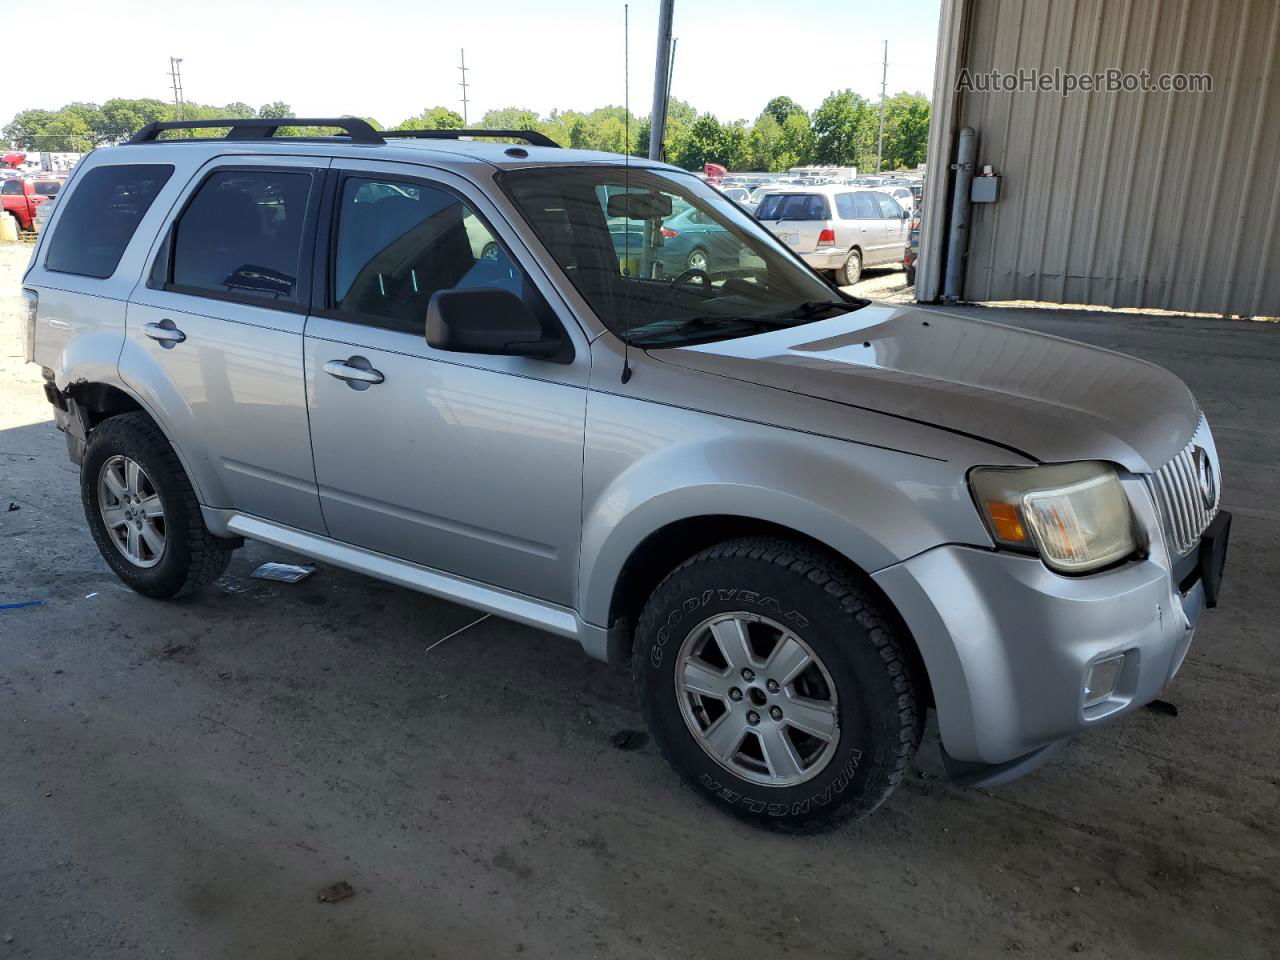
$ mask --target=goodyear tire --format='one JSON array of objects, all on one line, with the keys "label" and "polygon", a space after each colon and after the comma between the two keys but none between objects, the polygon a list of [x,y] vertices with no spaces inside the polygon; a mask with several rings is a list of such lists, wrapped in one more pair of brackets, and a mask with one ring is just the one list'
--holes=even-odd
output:
[{"label": "goodyear tire", "polygon": [[923,718],[918,682],[893,622],[854,573],[833,556],[783,540],[756,538],[730,541],[703,551],[674,570],[651,595],[638,622],[632,669],[650,729],[662,753],[695,791],[737,816],[771,827],[801,831],[820,829],[873,812],[901,780],[920,740]]}]

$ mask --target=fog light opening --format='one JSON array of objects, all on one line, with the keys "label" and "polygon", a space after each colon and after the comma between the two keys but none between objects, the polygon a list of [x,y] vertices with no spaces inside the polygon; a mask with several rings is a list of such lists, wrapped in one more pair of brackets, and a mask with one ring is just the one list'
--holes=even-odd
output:
[{"label": "fog light opening", "polygon": [[1094,706],[1108,699],[1115,691],[1123,670],[1126,655],[1122,654],[1090,665],[1086,679],[1084,695],[1084,708]]}]

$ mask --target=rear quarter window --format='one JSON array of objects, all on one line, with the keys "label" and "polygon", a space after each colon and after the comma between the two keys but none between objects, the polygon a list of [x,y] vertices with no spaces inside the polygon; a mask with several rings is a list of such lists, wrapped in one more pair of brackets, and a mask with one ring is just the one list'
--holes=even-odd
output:
[{"label": "rear quarter window", "polygon": [[140,221],[173,172],[174,166],[166,164],[137,164],[96,167],[82,175],[68,199],[59,202],[61,213],[56,229],[50,238],[45,267],[51,271],[100,278],[111,277]]}]

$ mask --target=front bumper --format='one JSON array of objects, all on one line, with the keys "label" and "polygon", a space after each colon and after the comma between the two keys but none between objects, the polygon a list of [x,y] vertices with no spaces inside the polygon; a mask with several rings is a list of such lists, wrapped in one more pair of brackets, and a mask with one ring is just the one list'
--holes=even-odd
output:
[{"label": "front bumper", "polygon": [[[873,575],[901,614],[919,646],[931,682],[943,746],[953,759],[974,764],[1007,764],[1080,731],[1135,710],[1159,696],[1183,662],[1205,603],[1203,583],[1197,577],[1180,589],[1163,544],[1153,543],[1149,557],[1081,578],[1055,575],[1038,558],[955,545],[940,546]],[[1126,655],[1115,690],[1103,702],[1086,707],[1085,680],[1091,664]]]}]

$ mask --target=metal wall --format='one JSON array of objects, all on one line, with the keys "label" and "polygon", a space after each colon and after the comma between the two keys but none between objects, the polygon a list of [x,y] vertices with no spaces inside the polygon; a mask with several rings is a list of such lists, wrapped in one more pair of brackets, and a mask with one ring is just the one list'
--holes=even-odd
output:
[{"label": "metal wall", "polygon": [[[937,146],[949,151],[955,129],[968,125],[978,130],[978,169],[989,163],[1004,179],[997,204],[974,205],[964,296],[974,300],[1022,299],[1266,316],[1280,316],[1280,1],[1267,0],[946,0],[943,18],[963,23],[954,33],[962,53],[953,66],[939,61],[938,98],[954,97],[950,134],[940,130]],[[955,92],[952,70],[964,66],[974,71],[1062,68],[1082,74],[1119,67],[1121,71],[1212,74],[1212,93],[1159,93]],[[934,172],[946,168],[930,159]]]}]

